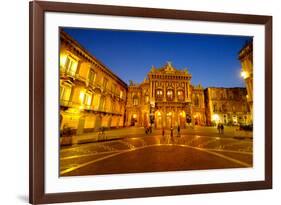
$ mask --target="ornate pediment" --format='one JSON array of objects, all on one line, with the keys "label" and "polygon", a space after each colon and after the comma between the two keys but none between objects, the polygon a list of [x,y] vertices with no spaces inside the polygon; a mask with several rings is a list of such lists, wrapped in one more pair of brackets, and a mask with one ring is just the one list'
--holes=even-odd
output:
[{"label": "ornate pediment", "polygon": [[164,71],[167,72],[172,73],[176,71],[176,69],[172,66],[172,62],[168,61],[164,68]]},{"label": "ornate pediment", "polygon": [[150,71],[150,73],[161,74],[176,74],[185,75],[189,75],[187,68],[182,69],[184,70],[177,69],[173,66],[171,61],[168,61],[163,67],[157,68],[153,66],[152,67]]}]

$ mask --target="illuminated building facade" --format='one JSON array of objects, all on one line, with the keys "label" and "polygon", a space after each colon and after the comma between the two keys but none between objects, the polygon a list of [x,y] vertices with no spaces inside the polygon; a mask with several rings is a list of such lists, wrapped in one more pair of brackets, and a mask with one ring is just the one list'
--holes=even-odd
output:
[{"label": "illuminated building facade", "polygon": [[97,130],[101,127],[106,127],[110,128],[124,126],[124,119],[127,90],[127,84],[123,81],[109,69],[84,49],[73,39],[68,35],[61,31],[60,34],[60,112],[60,130],[70,128],[78,134],[85,132]]},{"label": "illuminated building facade", "polygon": [[247,92],[245,88],[207,88],[205,91],[207,125],[212,125],[220,123],[231,125],[244,124],[249,124],[251,120],[251,116],[248,104],[247,103]]},{"label": "illuminated building facade", "polygon": [[239,53],[239,59],[241,63],[242,67],[241,76],[242,77],[244,78],[247,91],[247,101],[249,105],[251,113],[251,116],[253,116],[253,45],[252,41],[247,43],[246,43]]},{"label": "illuminated building facade", "polygon": [[147,126],[152,124],[157,128],[165,127],[166,128],[177,126],[185,127],[188,122],[198,125],[205,125],[205,114],[204,91],[202,86],[191,86],[190,81],[192,76],[186,69],[182,70],[175,69],[169,61],[166,65],[160,68],[156,68],[153,66],[147,76],[142,83],[137,84],[131,81],[128,87],[128,93],[126,109],[126,125]]},{"label": "illuminated building facade", "polygon": [[251,58],[246,55],[250,48],[246,48],[247,53],[240,53],[240,59],[242,63],[243,69],[246,73],[245,78],[247,89],[243,88],[208,88],[204,89],[201,85],[196,86],[191,84],[192,75],[185,69],[182,70],[174,68],[170,61],[162,67],[158,68],[153,66],[142,83],[137,83],[130,81],[129,86],[124,82],[115,74],[101,62],[88,52],[65,32],[61,31],[60,37],[60,130],[62,131],[69,128],[78,135],[87,132],[100,130],[101,127],[106,128],[115,128],[127,126],[147,126],[151,125],[156,128],[167,128],[179,126],[183,128],[189,125],[209,125],[220,122],[227,124],[249,123],[252,119],[249,113],[252,104],[252,63]]}]

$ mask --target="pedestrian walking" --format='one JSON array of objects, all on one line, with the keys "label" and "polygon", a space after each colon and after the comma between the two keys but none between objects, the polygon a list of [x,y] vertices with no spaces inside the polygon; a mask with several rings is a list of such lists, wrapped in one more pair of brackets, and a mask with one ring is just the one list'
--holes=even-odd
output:
[{"label": "pedestrian walking", "polygon": [[149,125],[149,132],[151,135],[152,131],[152,125]]},{"label": "pedestrian walking", "polygon": [[170,137],[171,143],[174,143],[173,131],[173,127],[171,125],[171,136]]},{"label": "pedestrian walking", "polygon": [[144,128],[146,136],[148,133],[148,128],[145,124]]},{"label": "pedestrian walking", "polygon": [[221,134],[224,134],[224,126],[225,125],[221,124]]},{"label": "pedestrian walking", "polygon": [[180,126],[178,125],[177,129],[178,133],[178,137],[180,137]]},{"label": "pedestrian walking", "polygon": [[221,132],[221,124],[219,122],[217,126],[218,131],[219,135]]}]

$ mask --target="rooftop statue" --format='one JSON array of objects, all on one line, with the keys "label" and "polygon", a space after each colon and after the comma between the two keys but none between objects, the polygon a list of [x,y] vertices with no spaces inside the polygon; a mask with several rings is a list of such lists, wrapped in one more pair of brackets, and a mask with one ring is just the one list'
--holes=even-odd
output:
[{"label": "rooftop statue", "polygon": [[183,70],[185,74],[188,74],[188,70],[189,69],[185,68]]},{"label": "rooftop statue", "polygon": [[151,70],[151,72],[155,72],[156,70],[157,69],[153,66],[155,65],[152,65]]}]

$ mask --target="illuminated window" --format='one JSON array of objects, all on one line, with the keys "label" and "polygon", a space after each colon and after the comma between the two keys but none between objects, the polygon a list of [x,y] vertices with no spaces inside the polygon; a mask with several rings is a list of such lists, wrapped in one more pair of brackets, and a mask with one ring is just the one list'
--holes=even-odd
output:
[{"label": "illuminated window", "polygon": [[161,89],[157,89],[156,92],[156,98],[162,98],[163,96],[163,91]]},{"label": "illuminated window", "polygon": [[90,70],[88,77],[88,79],[90,83],[94,83],[96,78],[96,73],[92,70]]},{"label": "illuminated window", "polygon": [[139,101],[138,97],[136,96],[134,96],[133,99],[133,105],[138,105]]},{"label": "illuminated window", "polygon": [[70,96],[71,92],[71,87],[67,86],[60,86],[60,99],[61,103],[65,103],[69,101]]},{"label": "illuminated window", "polygon": [[179,101],[183,101],[184,99],[184,92],[182,90],[178,90],[177,93],[178,99]]},{"label": "illuminated window", "polygon": [[77,68],[77,63],[78,65],[77,61],[72,58],[73,57],[67,56],[65,60],[65,65],[64,65],[66,73],[67,73],[72,76],[76,76],[75,75]]},{"label": "illuminated window", "polygon": [[168,90],[167,93],[167,100],[171,100],[169,101],[173,100],[174,96],[174,94],[173,90]]},{"label": "illuminated window", "polygon": [[88,106],[90,106],[91,105],[92,95],[90,92],[87,92],[85,95],[84,100],[84,104]]},{"label": "illuminated window", "polygon": [[79,96],[80,103],[83,104],[85,96],[85,94],[84,90],[81,90]]}]

